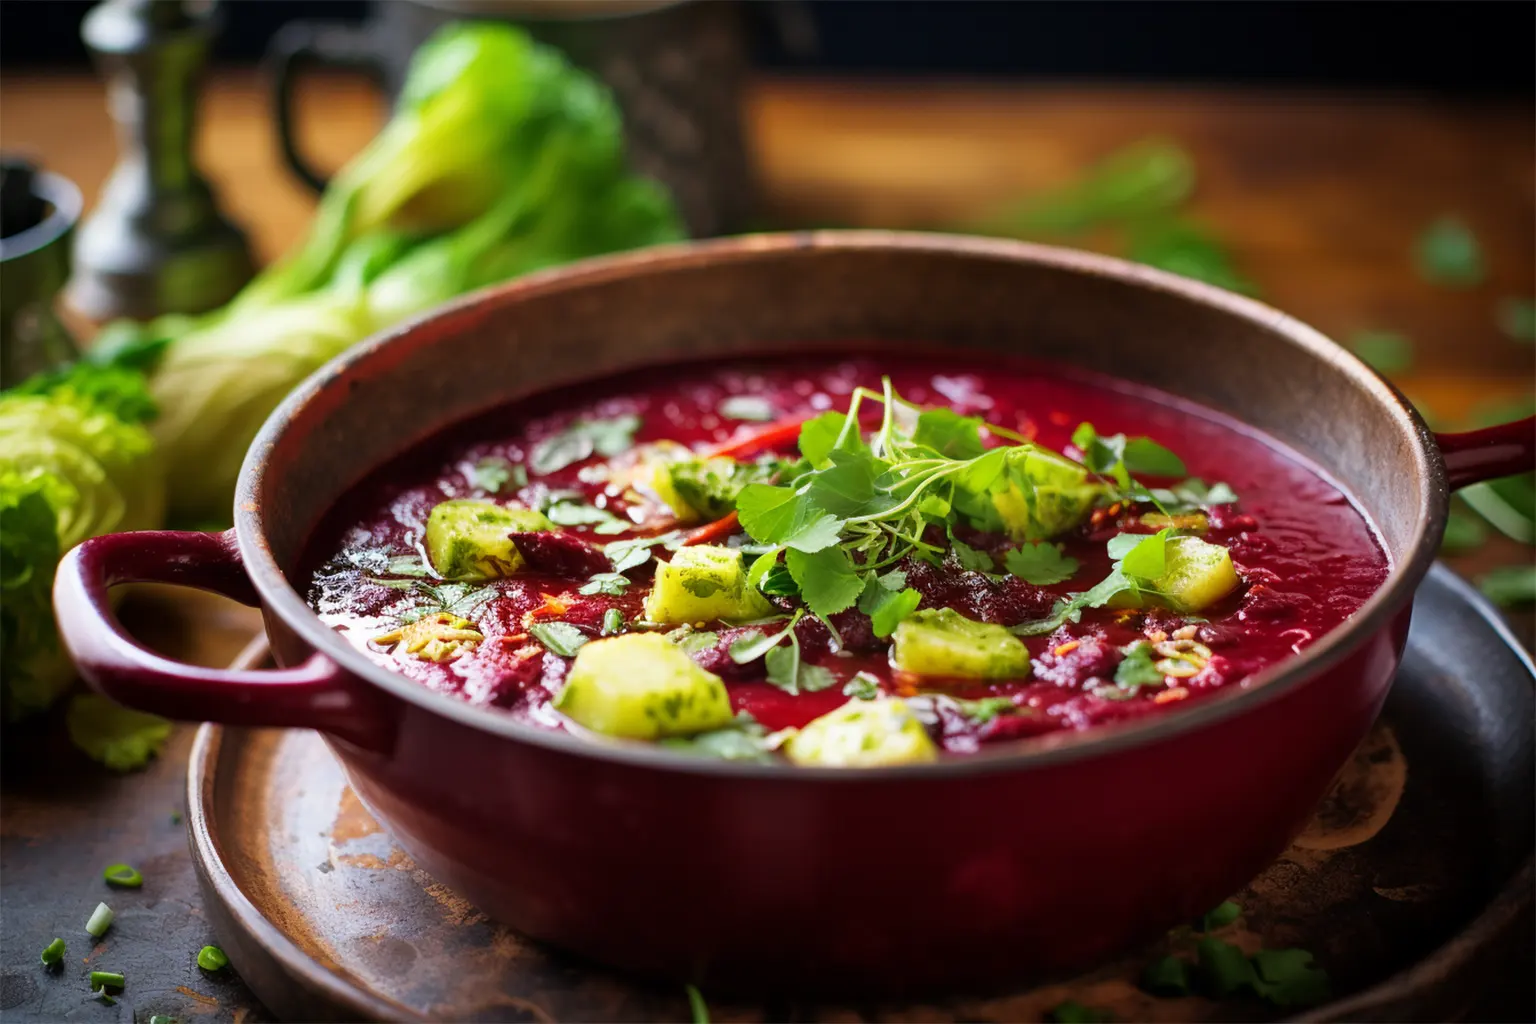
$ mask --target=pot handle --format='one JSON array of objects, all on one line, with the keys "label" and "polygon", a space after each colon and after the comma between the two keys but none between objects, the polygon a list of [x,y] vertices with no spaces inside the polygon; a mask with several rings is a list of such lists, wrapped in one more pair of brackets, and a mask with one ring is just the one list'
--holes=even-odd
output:
[{"label": "pot handle", "polygon": [[347,68],[367,72],[377,83],[384,79],[384,61],[379,49],[379,43],[368,24],[324,21],[295,21],[285,25],[272,37],[267,54],[271,84],[271,103],[275,116],[274,122],[282,154],[291,171],[317,193],[324,190],[328,182],[327,176],[314,168],[300,151],[296,140],[294,100],[302,71],[311,66]]},{"label": "pot handle", "polygon": [[313,728],[329,733],[368,750],[385,751],[392,743],[394,727],[382,701],[352,681],[346,672],[320,653],[291,668],[245,671],[194,666],[167,659],[140,646],[126,634],[111,607],[108,590],[117,585],[138,582],[168,583],[214,592],[250,606],[260,605],[257,593],[246,574],[231,531],[222,534],[174,531],[148,531],[105,535],[84,542],[65,554],[58,567],[52,596],[60,635],[82,676],[98,691],[122,705],[176,719],[252,727]]},{"label": "pot handle", "polygon": [[1521,473],[1536,471],[1536,416],[1471,432],[1435,435],[1444,459],[1449,487],[1458,489],[1474,484]]}]

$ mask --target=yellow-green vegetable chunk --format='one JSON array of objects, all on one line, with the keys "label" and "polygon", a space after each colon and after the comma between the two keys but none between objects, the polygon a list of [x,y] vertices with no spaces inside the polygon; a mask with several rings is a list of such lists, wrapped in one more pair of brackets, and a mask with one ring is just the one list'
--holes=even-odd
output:
[{"label": "yellow-green vegetable chunk", "polygon": [[436,571],[448,579],[486,579],[511,575],[522,566],[524,560],[508,534],[553,530],[555,525],[538,511],[506,507],[484,500],[456,499],[438,503],[428,517],[425,539],[428,554]]},{"label": "yellow-green vegetable chunk", "polygon": [[970,678],[1022,678],[1030,673],[1029,654],[1022,641],[1002,626],[973,621],[948,608],[918,610],[897,626],[893,634],[892,665],[899,670],[917,675]]},{"label": "yellow-green vegetable chunk", "polygon": [[1007,451],[1006,488],[992,495],[992,502],[1009,537],[1015,541],[1037,541],[1051,538],[1073,528],[1087,516],[1103,492],[1103,486],[1092,481],[1083,466],[1047,449],[1033,445],[1021,445]]},{"label": "yellow-green vegetable chunk", "polygon": [[652,590],[646,599],[645,614],[650,621],[661,623],[692,623],[716,621],[742,621],[760,618],[773,613],[774,609],[758,591],[747,584],[747,572],[739,551],[723,546],[698,545],[680,548],[669,563],[658,563]]},{"label": "yellow-green vegetable chunk", "polygon": [[923,726],[900,699],[883,698],[874,700],[854,700],[812,721],[787,741],[783,750],[792,763],[804,766],[844,767],[874,767],[931,761],[937,757],[937,750]]},{"label": "yellow-green vegetable chunk", "polygon": [[681,649],[656,633],[635,633],[592,641],[579,648],[565,687],[552,706],[588,729],[615,737],[644,740],[687,735],[725,727],[733,720],[733,711],[722,679],[699,666]]},{"label": "yellow-green vegetable chunk", "polygon": [[[1215,603],[1233,591],[1240,583],[1226,548],[1194,537],[1176,537],[1168,540],[1165,549],[1165,572],[1150,585],[1161,595],[1160,601],[1173,610],[1186,613],[1196,613]],[[1127,602],[1117,599],[1113,604],[1124,607]],[[1133,595],[1128,604],[1134,607],[1138,602]]]}]

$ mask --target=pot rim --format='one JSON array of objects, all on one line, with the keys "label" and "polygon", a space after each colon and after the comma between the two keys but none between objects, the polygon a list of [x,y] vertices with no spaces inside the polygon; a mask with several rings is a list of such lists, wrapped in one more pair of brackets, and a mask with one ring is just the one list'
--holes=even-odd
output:
[{"label": "pot rim", "polygon": [[[1432,432],[1402,394],[1349,351],[1310,326],[1263,303],[1191,279],[1110,256],[1042,244],[951,234],[873,230],[819,230],[678,243],[584,260],[476,291],[371,336],[319,368],[294,389],[267,419],[244,459],[236,492],[235,532],[242,561],[263,603],[314,650],[387,695],[482,732],[566,754],[654,770],[742,777],[853,782],[899,781],[1046,768],[1167,740],[1222,723],[1315,681],[1388,625],[1407,604],[1435,557],[1450,499],[1444,463]],[[322,622],[287,579],[267,544],[260,499],[269,453],[301,411],[323,391],[344,386],[348,371],[431,322],[472,318],[476,309],[650,272],[664,272],[803,250],[973,256],[1048,266],[1172,294],[1275,331],[1340,372],[1389,410],[1408,439],[1422,486],[1413,534],[1385,581],[1352,618],[1299,653],[1253,676],[1243,688],[1225,688],[1188,708],[1081,731],[1058,731],[960,757],[919,764],[872,768],[812,768],[702,758],[654,745],[600,740],[537,727],[428,688],[369,659]]]}]

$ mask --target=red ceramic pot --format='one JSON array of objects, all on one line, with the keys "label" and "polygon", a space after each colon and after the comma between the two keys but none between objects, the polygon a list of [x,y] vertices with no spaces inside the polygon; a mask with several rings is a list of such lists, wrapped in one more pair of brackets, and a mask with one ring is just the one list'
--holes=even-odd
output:
[{"label": "red ceramic pot", "polygon": [[[1533,468],[1533,423],[1437,439],[1393,388],[1324,336],[1264,305],[1187,280],[1100,256],[1009,242],[853,231],[758,237],[657,249],[542,273],[467,298],[358,346],[308,379],[267,422],[244,465],[230,534],[130,533],[88,540],[62,561],[54,597],[65,640],[86,679],[120,703],[176,718],[322,730],[365,803],[421,865],[487,912],[535,937],[641,973],[770,989],[902,991],[989,984],[1087,962],[1203,912],[1241,886],[1285,848],[1380,710],[1402,651],[1413,591],[1436,554],[1452,487]],[[1316,461],[1373,520],[1394,564],[1389,580],[1347,625],[1251,683],[1146,721],[1042,738],[933,764],[873,770],[823,770],[700,761],[646,746],[602,746],[531,728],[394,675],[338,638],[310,611],[288,577],[321,514],[365,472],[452,422],[539,390],[654,362],[769,350],[782,353],[873,341],[885,348],[951,346],[1025,353],[1139,381],[1234,415]],[[148,653],[120,632],[107,599],[110,586],[135,581],[181,582],[262,606],[281,670],[234,673],[180,665]]]}]

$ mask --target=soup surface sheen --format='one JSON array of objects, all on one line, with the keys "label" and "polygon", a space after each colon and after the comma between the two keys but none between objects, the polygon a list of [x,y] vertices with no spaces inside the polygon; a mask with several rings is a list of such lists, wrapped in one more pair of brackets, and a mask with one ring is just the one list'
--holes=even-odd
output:
[{"label": "soup surface sheen", "polygon": [[[324,621],[370,658],[431,688],[543,727],[655,740],[704,755],[828,764],[883,764],[973,752],[984,744],[1173,711],[1301,651],[1353,615],[1387,578],[1389,563],[1365,519],[1338,489],[1297,457],[1213,414],[1114,382],[968,356],[879,358],[856,356],[712,363],[645,371],[536,397],[459,427],[371,474],[335,508],[313,538],[306,564],[309,602]],[[561,695],[576,657],[618,635],[662,635],[710,675],[688,683],[636,731]],[[537,533],[491,531],[518,551],[451,577],[427,529],[434,506],[455,498],[542,511],[549,519]],[[700,547],[723,556],[747,583],[682,577],[687,602],[744,594],[741,614],[699,620],[648,596],[658,564]],[[849,454],[801,460],[800,422],[816,416]],[[735,719],[689,718],[690,701],[716,676]],[[829,736],[804,727],[844,706],[891,712],[894,724],[836,720]],[[1028,439],[1053,451],[1028,466],[982,455]],[[931,618],[939,608],[1000,629],[955,638],[954,623]],[[870,389],[858,408],[858,431],[835,429],[858,388]],[[1179,556],[1214,560],[1182,583],[1173,576]],[[1117,567],[1128,588],[1104,601]]]}]

